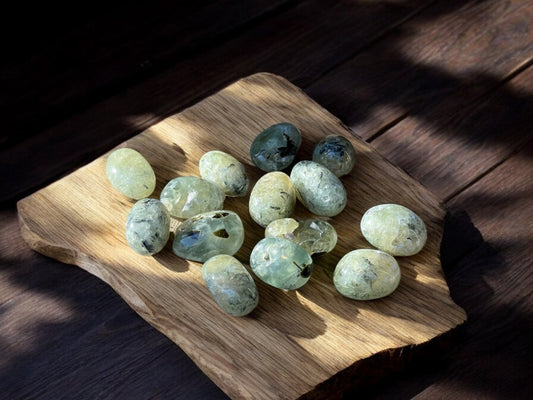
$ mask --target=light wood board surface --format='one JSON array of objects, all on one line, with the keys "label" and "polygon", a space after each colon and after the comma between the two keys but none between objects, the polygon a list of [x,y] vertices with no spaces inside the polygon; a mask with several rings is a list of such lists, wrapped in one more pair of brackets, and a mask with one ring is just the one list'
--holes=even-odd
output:
[{"label": "light wood board surface", "polygon": [[[263,73],[242,79],[192,107],[157,124],[122,144],[140,151],[152,165],[157,177],[157,186],[152,196],[157,198],[164,185],[175,176],[199,175],[198,161],[205,152],[217,149],[230,153],[245,164],[252,186],[263,173],[251,164],[248,153],[251,142],[260,131],[277,122],[288,121],[299,127],[303,136],[299,159],[310,159],[314,145],[327,133],[349,137],[359,157],[352,174],[341,178],[348,191],[348,206],[339,216],[329,219],[339,233],[339,243],[333,252],[318,259],[310,282],[300,290],[288,292],[270,287],[257,280],[261,303],[248,318],[228,317],[216,306],[202,280],[200,264],[183,260],[173,254],[169,243],[161,253],[152,257],[139,256],[128,247],[124,234],[125,221],[133,203],[114,190],[105,177],[105,155],[19,202],[18,209],[23,236],[33,249],[61,261],[77,265],[104,280],[140,315],[181,347],[209,377],[231,397],[237,399],[260,399],[312,397],[334,397],[351,384],[345,378],[362,367],[366,359],[380,352],[426,342],[448,331],[465,320],[465,312],[452,301],[440,267],[439,252],[445,211],[438,199],[422,186],[386,160],[367,144],[357,138],[336,118],[283,78]],[[390,202],[402,204],[416,212],[425,222],[428,229],[428,244],[417,256],[397,258],[403,273],[400,287],[390,296],[381,300],[362,302],[346,299],[336,292],[331,277],[337,261],[350,250],[370,247],[360,233],[359,224],[362,214],[373,205]],[[245,243],[236,256],[245,264],[254,245],[263,237],[264,231],[248,217],[248,197],[226,200],[224,208],[236,211],[243,220],[246,231]],[[311,215],[299,204],[295,213],[298,218]]]}]

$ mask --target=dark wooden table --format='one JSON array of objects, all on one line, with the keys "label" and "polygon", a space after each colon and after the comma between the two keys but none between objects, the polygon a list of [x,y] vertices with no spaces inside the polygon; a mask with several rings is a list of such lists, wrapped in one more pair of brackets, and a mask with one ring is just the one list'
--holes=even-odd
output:
[{"label": "dark wooden table", "polygon": [[533,273],[533,3],[527,0],[505,1],[282,1],[224,1],[193,2],[184,7],[172,2],[95,2],[59,7],[49,4],[31,7],[23,3],[5,8],[2,30],[1,98],[0,283],[0,398],[218,399],[227,397],[172,342],[142,320],[103,282],[86,272],[32,252],[22,240],[17,226],[16,201],[88,162],[124,140],[244,76],[261,71],[276,72],[296,84],[392,161],[443,199],[448,209],[441,251],[442,265],[454,300],[467,311],[469,321],[445,337],[407,351],[355,393],[363,398],[532,398]]}]

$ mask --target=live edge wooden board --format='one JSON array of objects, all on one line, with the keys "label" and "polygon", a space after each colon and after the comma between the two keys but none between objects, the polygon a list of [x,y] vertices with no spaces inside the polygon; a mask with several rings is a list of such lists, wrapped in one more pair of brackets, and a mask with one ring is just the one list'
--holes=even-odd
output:
[{"label": "live edge wooden board", "polygon": [[[424,343],[462,323],[466,318],[463,310],[452,301],[440,266],[439,253],[445,211],[438,199],[422,186],[386,160],[366,143],[358,139],[336,118],[283,78],[262,72],[243,79],[178,114],[164,120],[122,144],[140,151],[152,165],[157,177],[157,187],[152,197],[158,197],[163,186],[172,178],[185,175],[199,176],[198,161],[205,152],[217,149],[232,154],[245,165],[252,186],[263,173],[249,160],[249,145],[258,133],[274,123],[288,121],[300,128],[303,138],[299,159],[310,159],[313,147],[325,134],[343,135],[351,140],[359,157],[352,174],[341,178],[348,191],[348,205],[342,213],[330,220],[339,233],[338,245],[332,253],[317,259],[311,281],[299,291],[284,291],[269,287],[256,279],[260,296],[259,306],[247,317],[238,318],[226,316],[214,303],[202,279],[200,264],[183,260],[172,254],[170,243],[161,253],[152,257],[138,255],[127,246],[124,233],[126,218],[133,203],[111,188],[105,174],[105,155],[45,188],[18,202],[18,209],[22,233],[29,245],[39,252],[67,263],[77,265],[105,281],[141,316],[182,348],[207,375],[233,399],[290,399],[340,396],[350,379],[372,355],[389,350]],[[402,271],[402,280],[397,290],[387,298],[366,302],[350,300],[337,293],[331,280],[337,260],[353,249],[371,247],[361,235],[359,225],[362,214],[371,206],[391,202],[405,205],[420,215],[428,227],[428,243],[417,256],[397,258]],[[246,232],[245,243],[236,256],[248,267],[249,253],[265,232],[248,216],[248,197],[226,200],[224,208],[236,211],[242,217]],[[310,216],[299,204],[294,214],[298,217]]]}]

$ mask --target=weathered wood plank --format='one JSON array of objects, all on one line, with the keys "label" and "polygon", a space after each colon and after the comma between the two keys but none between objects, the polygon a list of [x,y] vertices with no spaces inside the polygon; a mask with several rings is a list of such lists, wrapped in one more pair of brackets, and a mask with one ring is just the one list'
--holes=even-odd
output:
[{"label": "weathered wood plank", "polygon": [[[533,390],[533,384],[530,379],[533,329],[531,321],[533,276],[532,222],[533,218],[533,163],[530,151],[525,150],[514,155],[470,187],[450,200],[450,206],[468,210],[473,222],[481,231],[485,240],[499,253],[487,252],[485,257],[480,257],[480,251],[461,261],[447,276],[451,289],[461,295],[455,297],[468,311],[469,321],[464,327],[467,340],[452,350],[450,366],[433,377],[435,382],[421,392],[420,398],[461,398],[484,395],[505,398],[529,398]],[[533,142],[528,144],[530,150]]]},{"label": "weathered wood plank", "polygon": [[[467,107],[462,101],[456,102],[455,97],[446,97],[429,110],[424,118],[410,115],[371,143],[388,158],[443,198],[447,198],[468,185],[489,169],[503,160],[533,137],[533,68],[529,68],[486,97]],[[533,149],[529,148],[528,152],[533,154]]]},{"label": "weathered wood plank", "polygon": [[424,7],[429,1],[416,0],[398,3],[368,2],[361,3],[341,2],[327,6],[319,1],[310,1],[255,26],[244,34],[208,52],[189,58],[168,71],[105,101],[44,133],[15,146],[11,146],[0,153],[1,167],[14,173],[9,179],[0,181],[0,201],[17,198],[46,182],[50,182],[70,169],[83,165],[126,138],[191,104],[234,80],[255,72],[264,71],[275,72],[299,84],[307,84],[328,69],[350,57],[353,53],[372,41],[392,24],[397,23]]},{"label": "weathered wood plank", "polygon": [[[344,180],[350,201],[342,214],[331,220],[339,236],[337,246],[328,256],[317,260],[312,280],[299,291],[281,291],[257,281],[261,299],[258,308],[247,318],[228,318],[216,306],[204,285],[199,264],[176,257],[168,247],[155,257],[140,256],[131,250],[125,241],[123,224],[131,205],[110,186],[105,175],[105,155],[17,204],[23,237],[33,249],[66,262],[76,264],[106,281],[145,319],[183,348],[208,375],[232,397],[246,399],[299,398],[336,398],[355,382],[349,378],[369,369],[364,362],[370,357],[392,349],[424,343],[448,331],[464,321],[465,315],[451,300],[440,268],[438,256],[444,211],[431,193],[386,161],[362,140],[351,140],[359,158],[359,168]],[[176,176],[196,174],[198,160],[208,150],[219,149],[231,153],[244,163],[253,186],[261,174],[249,161],[249,147],[260,128],[281,121],[291,121],[302,131],[303,141],[300,157],[309,159],[313,146],[328,133],[349,136],[349,131],[334,117],[285,80],[270,74],[257,74],[239,81],[181,113],[168,118],[128,141],[125,145],[140,150],[154,167],[158,181],[155,198],[166,182]],[[390,202],[394,200],[410,206],[424,220],[428,231],[428,240],[423,250],[415,256],[401,258],[402,279],[397,291],[382,301],[356,303],[341,296],[332,285],[331,274],[340,257],[354,249],[368,246],[357,226],[361,216],[371,205]],[[246,230],[244,244],[236,255],[246,265],[253,247],[264,235],[264,230],[252,221],[248,211],[248,199],[226,199],[225,207],[239,213]],[[298,207],[294,217],[303,218],[310,214]]]},{"label": "weathered wood plank", "polygon": [[193,3],[157,0],[153,2],[84,2],[74,7],[54,4],[34,5],[30,14],[26,5],[9,4],[3,15],[9,15],[2,27],[3,62],[0,66],[0,109],[2,113],[3,128],[0,138],[2,144],[19,141],[25,137],[43,130],[139,81],[162,71],[175,63],[221,43],[258,18],[293,2],[285,0],[263,0],[250,2],[201,0]]},{"label": "weathered wood plank", "polygon": [[[308,94],[344,121],[357,134],[366,139],[373,137],[408,114],[420,119],[438,122],[430,111],[439,107],[443,98],[452,99],[458,107],[470,104],[498,85],[507,76],[533,57],[533,3],[526,0],[503,1],[493,0],[478,2],[455,0],[436,3],[388,34],[368,49],[314,83],[305,90]],[[453,7],[458,8],[452,12],[445,11]]]}]

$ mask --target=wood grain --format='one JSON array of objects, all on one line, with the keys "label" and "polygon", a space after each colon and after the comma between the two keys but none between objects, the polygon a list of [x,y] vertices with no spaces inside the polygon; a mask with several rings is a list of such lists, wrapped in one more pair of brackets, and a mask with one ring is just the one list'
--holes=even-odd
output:
[{"label": "wood grain", "polygon": [[[382,153],[442,198],[447,198],[467,187],[489,169],[503,161],[533,138],[533,95],[533,68],[530,67],[479,101],[469,98],[473,102],[469,105],[456,101],[456,97],[446,97],[427,109],[427,118],[421,118],[415,115],[408,117],[371,142]],[[533,155],[533,149],[529,147],[524,150]]]},{"label": "wood grain", "polygon": [[[128,248],[123,235],[123,225],[132,204],[113,191],[104,176],[104,156],[17,203],[23,238],[37,251],[65,262],[78,265],[108,283],[140,315],[182,348],[213,381],[232,397],[258,399],[312,397],[318,394],[321,383],[334,381],[338,390],[328,394],[339,395],[351,384],[349,379],[335,380],[336,375],[346,377],[357,371],[367,357],[389,350],[424,343],[462,323],[465,318],[465,312],[452,301],[440,267],[439,254],[444,210],[438,199],[363,142],[351,138],[359,157],[358,165],[353,173],[343,179],[349,194],[349,205],[341,215],[331,220],[340,235],[338,246],[332,254],[317,260],[317,267],[309,284],[297,292],[280,291],[258,282],[261,304],[248,318],[228,318],[216,307],[202,281],[200,265],[182,260],[172,254],[169,247],[154,257],[141,257]],[[153,126],[123,144],[141,151],[153,166],[158,178],[155,196],[168,180],[179,175],[198,174],[197,163],[203,152],[216,149],[229,152],[245,164],[253,183],[261,174],[248,160],[248,147],[256,134],[270,124],[286,120],[296,124],[302,131],[304,138],[300,158],[309,159],[314,143],[327,134],[340,134],[350,137],[350,131],[338,120],[285,80],[270,74],[258,74],[242,80],[196,105]],[[352,302],[337,294],[331,282],[332,270],[340,257],[353,248],[368,247],[357,228],[362,212],[374,204],[395,202],[407,205],[421,216],[428,228],[428,244],[417,256],[398,259],[402,270],[402,281],[397,291],[385,299],[369,302]],[[240,213],[247,230],[246,241],[237,256],[245,263],[253,246],[264,234],[251,220],[247,212],[247,199],[228,199],[225,206]],[[295,213],[299,216],[308,215],[300,206]]]},{"label": "wood grain", "polygon": [[533,57],[533,3],[526,0],[502,1],[498,0],[476,1],[451,0],[437,2],[403,24],[390,31],[372,46],[310,85],[306,90],[309,95],[344,121],[356,134],[365,139],[370,139],[408,115],[428,123],[438,128],[442,119],[450,115],[443,110],[439,116],[432,111],[438,109],[444,99],[455,104],[457,108],[465,107],[480,99]]},{"label": "wood grain", "polygon": [[[51,183],[63,174],[85,164],[124,140],[220,89],[233,81],[256,72],[267,71],[277,73],[298,84],[308,84],[328,70],[350,58],[352,54],[370,43],[391,25],[396,25],[427,5],[430,0],[411,0],[399,3],[375,2],[356,3],[350,2],[339,2],[332,6],[316,0],[305,2],[248,29],[245,34],[236,36],[213,49],[185,59],[166,71],[101,102],[48,130],[23,142],[0,150],[0,159],[4,169],[17,171],[17,185],[0,180],[0,202],[17,199],[34,191],[40,185]],[[11,113],[31,113],[33,109],[14,107]],[[69,83],[69,88],[77,85]]]}]

